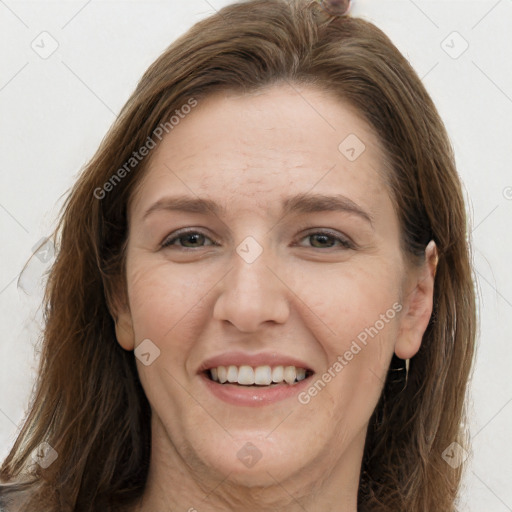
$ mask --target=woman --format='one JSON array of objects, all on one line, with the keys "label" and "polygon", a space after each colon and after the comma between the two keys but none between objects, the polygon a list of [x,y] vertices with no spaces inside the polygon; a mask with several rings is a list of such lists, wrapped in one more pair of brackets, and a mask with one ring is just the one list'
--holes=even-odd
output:
[{"label": "woman", "polygon": [[7,510],[70,511],[266,510],[297,511],[453,511],[463,468],[465,392],[474,352],[475,304],[464,203],[447,133],[433,103],[415,72],[387,37],[371,23],[334,12],[338,7],[313,1],[253,0],[231,5],[195,25],[152,64],[70,194],[55,234],[58,253],[45,291],[46,326],[38,380],[31,411],[1,470],[0,496]]}]

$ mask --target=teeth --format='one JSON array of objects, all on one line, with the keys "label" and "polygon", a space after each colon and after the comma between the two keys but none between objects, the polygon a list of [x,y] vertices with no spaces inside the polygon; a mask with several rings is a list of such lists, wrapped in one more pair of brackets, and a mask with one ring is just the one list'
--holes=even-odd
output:
[{"label": "teeth", "polygon": [[[225,383],[227,380],[227,371],[225,367],[221,366],[217,368],[218,380],[221,383]],[[212,379],[216,380],[214,378],[213,372],[211,372]]]},{"label": "teeth", "polygon": [[291,384],[305,379],[307,370],[303,368],[298,368],[294,366],[279,366],[272,368],[269,366],[259,366],[254,368],[247,365],[243,365],[239,367],[232,365],[227,367],[221,366],[209,370],[212,380],[223,384],[227,382],[246,386],[255,385],[269,386],[273,383],[280,383],[284,382]]},{"label": "teeth", "polygon": [[284,379],[284,368],[283,366],[279,366],[272,369],[272,379],[274,383],[282,382]]},{"label": "teeth", "polygon": [[233,383],[237,382],[238,378],[238,370],[236,366],[229,366],[227,370],[227,378],[228,382]]},{"label": "teeth", "polygon": [[292,384],[295,381],[296,377],[296,370],[294,366],[288,366],[284,368],[284,379],[288,384]]},{"label": "teeth", "polygon": [[[238,377],[237,382],[244,385],[251,385],[255,383],[255,373],[252,367],[248,366],[241,366],[238,371]],[[235,367],[229,367],[232,368],[237,368]]]},{"label": "teeth", "polygon": [[254,383],[260,385],[270,385],[272,382],[272,371],[270,366],[261,366],[256,368],[255,373],[255,378]]}]

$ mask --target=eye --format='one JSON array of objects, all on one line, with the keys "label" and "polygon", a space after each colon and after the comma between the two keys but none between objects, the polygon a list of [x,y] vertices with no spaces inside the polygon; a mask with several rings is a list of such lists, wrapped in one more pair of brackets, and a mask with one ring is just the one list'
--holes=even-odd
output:
[{"label": "eye", "polygon": [[[206,240],[212,241],[212,245],[218,245],[202,232],[195,230],[187,230],[189,231],[184,231],[171,238],[167,238],[161,245],[162,248],[166,248],[175,245],[173,246],[183,247],[189,249],[193,249],[199,247],[205,247],[201,244]],[[183,245],[183,240],[187,244],[192,244],[191,246],[187,245]],[[175,244],[176,240],[181,242],[179,245]]]},{"label": "eye", "polygon": [[327,231],[318,231],[308,234],[300,240],[308,239],[312,239],[313,244],[318,242],[319,246],[312,245],[310,246],[316,249],[328,249],[333,248],[335,243],[338,242],[341,247],[347,249],[354,249],[354,244],[346,238],[334,233]]},{"label": "eye", "polygon": [[[204,242],[209,240],[211,243],[205,245],[220,245],[205,234],[197,230],[181,231],[168,238],[161,244],[161,248],[167,248],[173,246],[181,247],[187,249],[191,249],[205,247]],[[312,239],[314,244],[309,246],[315,249],[330,249],[334,247],[336,243],[344,249],[353,249],[355,246],[351,241],[344,237],[329,231],[316,231],[306,235],[300,240]],[[175,243],[179,241],[179,245]]]}]

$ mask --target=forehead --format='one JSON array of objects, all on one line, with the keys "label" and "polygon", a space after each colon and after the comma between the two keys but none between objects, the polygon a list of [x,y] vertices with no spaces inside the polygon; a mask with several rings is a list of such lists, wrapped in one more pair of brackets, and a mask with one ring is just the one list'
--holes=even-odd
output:
[{"label": "forehead", "polygon": [[329,93],[313,87],[281,84],[251,94],[228,91],[218,92],[206,97],[167,134],[151,156],[151,161],[133,198],[131,211],[137,211],[157,200],[165,190],[193,194],[223,201],[226,207],[267,208],[292,192],[303,193],[310,190],[317,193],[338,191],[364,204],[378,206],[377,199],[383,194],[384,174],[384,160],[379,141],[370,127],[354,109]]}]

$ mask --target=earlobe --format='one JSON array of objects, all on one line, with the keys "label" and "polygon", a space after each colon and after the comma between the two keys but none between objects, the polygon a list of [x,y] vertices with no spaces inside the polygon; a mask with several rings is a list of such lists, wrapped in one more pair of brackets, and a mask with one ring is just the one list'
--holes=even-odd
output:
[{"label": "earlobe", "polygon": [[128,351],[134,350],[134,341],[135,337],[134,334],[133,325],[130,312],[126,309],[116,315],[115,322],[115,327],[117,340],[120,345],[124,349]]},{"label": "earlobe", "polygon": [[433,306],[433,301],[434,283],[438,260],[437,248],[435,243],[432,239],[425,249],[425,254],[426,258],[423,267],[415,274],[414,279],[413,286],[405,296],[403,305],[404,307],[400,324],[400,328],[395,347],[395,354],[402,359],[409,359],[415,355],[420,348],[423,336],[426,330],[432,314]]}]

